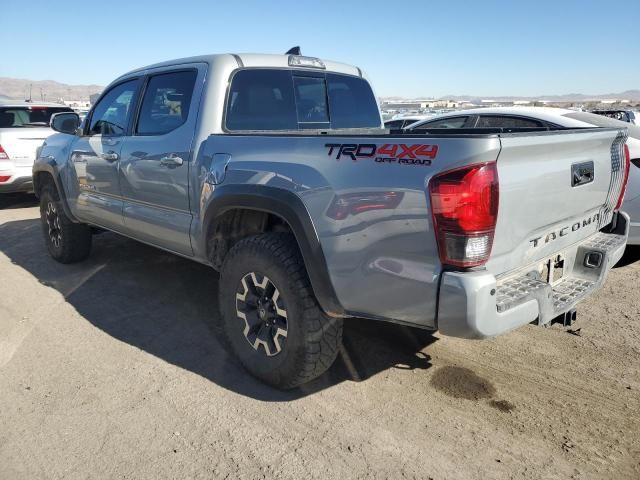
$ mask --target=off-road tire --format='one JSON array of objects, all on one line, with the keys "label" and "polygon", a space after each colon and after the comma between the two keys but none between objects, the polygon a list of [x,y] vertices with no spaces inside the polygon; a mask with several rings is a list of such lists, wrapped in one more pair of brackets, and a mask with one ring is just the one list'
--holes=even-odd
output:
[{"label": "off-road tire", "polygon": [[42,189],[40,193],[40,213],[44,238],[50,255],[57,261],[64,264],[74,263],[85,259],[90,254],[92,242],[92,233],[89,225],[72,222],[65,213],[55,186],[48,182]]},{"label": "off-road tire", "polygon": [[[302,257],[293,236],[286,233],[267,233],[246,238],[235,244],[226,256],[220,274],[219,302],[222,318],[222,328],[228,345],[246,369],[253,375],[264,382],[281,389],[291,389],[318,377],[332,365],[337,356],[342,339],[343,321],[339,319],[328,317],[320,308],[314,296]],[[281,305],[286,312],[286,338],[279,338],[284,344],[276,355],[269,356],[267,346],[256,348],[245,334],[246,323],[239,315],[237,295],[242,288],[242,280],[253,273],[260,279],[267,277],[278,292]]]}]

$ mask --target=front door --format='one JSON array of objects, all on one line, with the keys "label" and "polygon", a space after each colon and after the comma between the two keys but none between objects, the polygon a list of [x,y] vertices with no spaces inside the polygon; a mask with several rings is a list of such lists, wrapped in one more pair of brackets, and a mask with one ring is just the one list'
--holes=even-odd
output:
[{"label": "front door", "polygon": [[123,203],[119,183],[118,173],[121,150],[131,118],[131,113],[135,105],[136,95],[139,83],[137,78],[117,85],[104,94],[94,108],[81,136],[76,139],[71,148],[71,163],[75,171],[77,181],[70,193],[71,206],[78,218],[84,221],[120,231],[123,225],[122,214]]},{"label": "front door", "polygon": [[170,250],[187,255],[192,255],[190,236],[191,215],[189,201],[189,172],[192,146],[205,70],[205,65],[198,64],[174,70],[148,74],[137,119],[134,123],[131,135],[127,137],[121,152],[120,169],[120,182],[124,204],[124,231],[133,237]]}]

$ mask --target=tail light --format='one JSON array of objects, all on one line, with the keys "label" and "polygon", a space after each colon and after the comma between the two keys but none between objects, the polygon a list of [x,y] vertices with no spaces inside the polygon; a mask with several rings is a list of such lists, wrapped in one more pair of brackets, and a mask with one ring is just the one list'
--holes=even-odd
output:
[{"label": "tail light", "polygon": [[626,191],[628,181],[630,166],[630,154],[629,149],[627,144],[625,143],[623,147],[624,151],[624,169],[623,180],[618,200],[616,205],[615,210],[618,210],[621,206],[623,202]]},{"label": "tail light", "polygon": [[368,211],[374,210],[395,209],[399,204],[404,196],[404,192],[386,191],[378,192],[362,192],[339,195],[335,196],[326,213],[327,217],[337,220],[342,220],[351,215],[356,215]]},{"label": "tail light", "polygon": [[3,149],[1,145],[0,146],[0,160],[9,160],[9,157],[5,150]]},{"label": "tail light", "polygon": [[0,174],[0,183],[3,183],[8,181],[11,177],[12,176],[1,176]]},{"label": "tail light", "polygon": [[443,264],[461,267],[472,267],[482,265],[488,260],[491,252],[497,218],[499,197],[499,183],[496,162],[477,164],[441,173],[431,179],[429,186],[433,220],[438,246],[440,259]]}]

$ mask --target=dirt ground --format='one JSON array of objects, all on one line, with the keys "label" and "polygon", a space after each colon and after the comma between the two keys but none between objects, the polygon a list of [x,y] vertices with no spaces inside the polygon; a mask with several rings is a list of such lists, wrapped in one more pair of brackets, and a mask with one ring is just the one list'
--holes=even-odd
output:
[{"label": "dirt ground", "polygon": [[0,212],[0,480],[101,478],[152,479],[274,478],[567,479],[640,479],[640,251],[631,250],[600,292],[578,306],[578,322],[572,329],[528,327],[488,341],[464,341],[392,325],[355,320],[346,324],[344,349],[335,365],[325,376],[297,391],[281,393],[251,379],[219,343],[215,334],[217,276],[213,270],[109,233],[96,236],[90,260],[74,266],[59,265],[48,257],[42,241],[35,200],[25,195],[3,198]]}]

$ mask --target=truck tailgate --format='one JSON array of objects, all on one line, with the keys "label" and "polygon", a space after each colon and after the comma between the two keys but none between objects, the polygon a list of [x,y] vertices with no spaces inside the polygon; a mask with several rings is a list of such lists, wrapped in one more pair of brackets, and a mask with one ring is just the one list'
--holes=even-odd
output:
[{"label": "truck tailgate", "polygon": [[610,222],[618,199],[624,176],[623,145],[626,140],[626,131],[617,129],[587,129],[583,131],[552,132],[503,135],[497,163],[500,186],[499,211],[491,257],[487,264],[487,270],[498,276],[550,257],[568,247],[592,235]]}]

